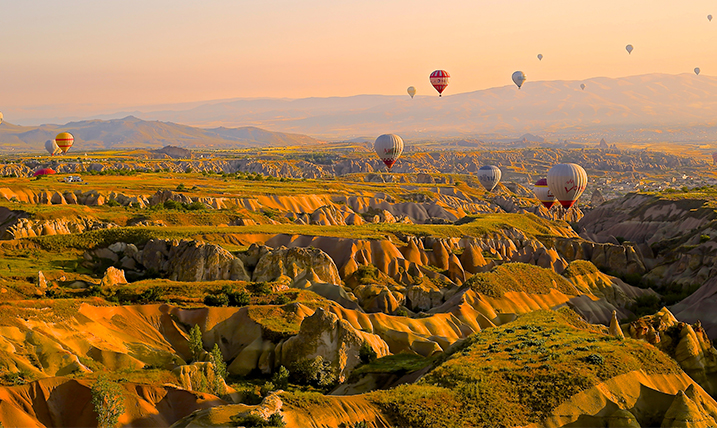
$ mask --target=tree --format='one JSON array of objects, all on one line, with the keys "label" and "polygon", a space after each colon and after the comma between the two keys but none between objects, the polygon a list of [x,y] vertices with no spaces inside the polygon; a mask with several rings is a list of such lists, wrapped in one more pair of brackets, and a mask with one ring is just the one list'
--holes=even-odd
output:
[{"label": "tree", "polygon": [[198,324],[195,324],[190,331],[189,343],[190,351],[191,352],[193,361],[198,361],[204,351],[202,339],[202,333],[200,328]]},{"label": "tree", "polygon": [[210,354],[211,360],[215,367],[215,374],[223,379],[226,379],[227,373],[227,369],[222,352],[216,343]]},{"label": "tree", "polygon": [[124,399],[122,395],[122,387],[117,383],[109,380],[106,375],[102,374],[98,378],[93,385],[91,389],[92,399],[92,403],[97,414],[98,428],[114,428],[118,423],[118,418],[125,413]]},{"label": "tree", "polygon": [[287,389],[289,376],[290,374],[288,370],[282,365],[277,372],[273,375],[272,379],[272,383],[276,385],[277,388],[282,389]]}]

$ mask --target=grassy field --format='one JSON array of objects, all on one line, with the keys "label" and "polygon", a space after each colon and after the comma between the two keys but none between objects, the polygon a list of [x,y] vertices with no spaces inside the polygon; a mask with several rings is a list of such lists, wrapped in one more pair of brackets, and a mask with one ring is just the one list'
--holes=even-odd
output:
[{"label": "grassy field", "polygon": [[597,331],[584,323],[571,310],[565,309],[559,312],[539,311],[523,315],[514,322],[476,334],[467,341],[464,346],[415,384],[400,386],[392,390],[371,393],[369,398],[394,418],[393,422],[399,426],[426,427],[445,427],[468,426],[476,427],[521,426],[540,421],[561,403],[577,393],[605,380],[636,370],[643,370],[649,374],[664,374],[681,372],[676,362],[650,345],[636,340],[620,340]]}]

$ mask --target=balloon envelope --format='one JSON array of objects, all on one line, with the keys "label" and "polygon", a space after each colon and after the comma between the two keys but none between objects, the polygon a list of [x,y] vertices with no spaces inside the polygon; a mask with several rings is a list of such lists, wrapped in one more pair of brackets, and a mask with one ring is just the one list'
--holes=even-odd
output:
[{"label": "balloon envelope", "polygon": [[550,190],[547,183],[547,179],[543,178],[537,181],[534,185],[533,190],[536,196],[541,203],[548,209],[549,209],[557,203],[557,200],[553,194]]},{"label": "balloon envelope", "polygon": [[626,51],[627,50],[630,55],[633,50],[634,49],[632,45],[630,44],[629,43],[626,47]]},{"label": "balloon envelope", "polygon": [[709,22],[710,21],[712,20],[712,15],[711,14],[707,16]]},{"label": "balloon envelope", "polygon": [[541,60],[543,59],[543,55],[542,54],[538,54],[537,57],[540,61]]},{"label": "balloon envelope", "polygon": [[55,140],[47,140],[45,144],[45,148],[48,153],[52,156],[57,154],[61,151],[57,144],[56,144]]},{"label": "balloon envelope", "polygon": [[1,124],[3,120],[3,115],[1,111],[0,113],[0,124]]},{"label": "balloon envelope", "polygon": [[516,71],[512,74],[512,78],[513,82],[518,86],[519,90],[524,82],[525,82],[526,78],[525,74],[521,71]]},{"label": "balloon envelope", "polygon": [[450,76],[445,70],[436,70],[430,74],[430,81],[434,88],[439,92],[439,96],[441,96],[443,92],[448,85]]},{"label": "balloon envelope", "polygon": [[584,83],[580,85],[581,89],[584,90],[586,86]]},{"label": "balloon envelope", "polygon": [[717,152],[713,152],[712,154],[713,162],[714,165],[717,165]]},{"label": "balloon envelope", "polygon": [[64,132],[57,135],[55,139],[57,146],[61,149],[62,153],[66,153],[74,143],[74,138],[72,134]]},{"label": "balloon envelope", "polygon": [[491,165],[487,165],[481,167],[478,171],[478,179],[482,186],[488,191],[492,191],[496,187],[500,180],[502,173],[500,169],[496,166]]},{"label": "balloon envelope", "polygon": [[698,75],[700,74],[700,68],[698,67],[697,66],[694,70],[695,74]]},{"label": "balloon envelope", "polygon": [[574,204],[584,191],[587,184],[587,175],[585,171],[581,166],[571,163],[554,165],[548,172],[547,183],[550,190],[557,199],[560,204],[567,209],[574,205]]},{"label": "balloon envelope", "polygon": [[392,134],[384,134],[375,139],[374,148],[377,154],[389,169],[393,166],[400,156],[404,148],[404,142],[398,135]]},{"label": "balloon envelope", "polygon": [[56,173],[53,169],[49,168],[43,168],[33,173],[33,177],[41,176],[46,175],[51,175]]},{"label": "balloon envelope", "polygon": [[408,94],[413,98],[415,96],[416,92],[416,91],[415,87],[411,86],[407,89]]}]

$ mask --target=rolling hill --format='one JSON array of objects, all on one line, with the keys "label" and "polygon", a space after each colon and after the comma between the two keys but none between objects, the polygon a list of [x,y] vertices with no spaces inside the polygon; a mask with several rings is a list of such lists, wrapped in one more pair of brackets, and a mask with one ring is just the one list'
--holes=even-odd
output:
[{"label": "rolling hill", "polygon": [[187,148],[199,148],[218,149],[252,147],[314,145],[322,141],[303,135],[268,131],[254,127],[204,129],[167,122],[145,121],[132,116],[128,116],[120,119],[71,122],[64,125],[19,126],[4,122],[0,125],[0,151],[17,151],[21,152],[44,151],[44,142],[55,137],[57,133],[65,131],[70,132],[74,135],[77,143],[81,143],[83,150],[142,148],[160,148],[167,145],[181,146]]}]

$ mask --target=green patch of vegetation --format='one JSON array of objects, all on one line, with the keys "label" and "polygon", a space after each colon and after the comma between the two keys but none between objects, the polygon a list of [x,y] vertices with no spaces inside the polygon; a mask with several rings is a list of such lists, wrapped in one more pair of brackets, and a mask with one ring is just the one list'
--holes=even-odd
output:
[{"label": "green patch of vegetation", "polygon": [[469,426],[478,427],[507,426],[521,426],[541,421],[563,402],[574,395],[594,385],[622,374],[641,369],[650,374],[665,374],[682,372],[676,362],[645,342],[629,339],[621,341],[590,328],[578,315],[568,309],[558,311],[537,311],[521,316],[514,322],[473,335],[446,360],[414,384],[400,386],[394,389],[369,393],[367,397],[392,417],[398,426],[427,427]]},{"label": "green patch of vegetation", "polygon": [[410,373],[423,369],[431,365],[436,360],[433,358],[429,358],[414,354],[404,353],[399,353],[386,356],[369,362],[360,366],[351,372],[351,380],[356,380],[365,374],[374,373],[389,373],[399,375]]},{"label": "green patch of vegetation", "polygon": [[318,392],[309,392],[295,391],[293,392],[285,392],[281,394],[282,401],[286,404],[294,408],[305,410],[309,410],[316,407],[327,407],[331,405],[331,399]]},{"label": "green patch of vegetation", "polygon": [[570,295],[576,292],[568,280],[551,270],[524,263],[507,263],[494,267],[491,271],[477,274],[471,277],[465,284],[469,286],[476,292],[493,297],[500,297],[510,291],[538,294],[547,294],[554,290]]}]

